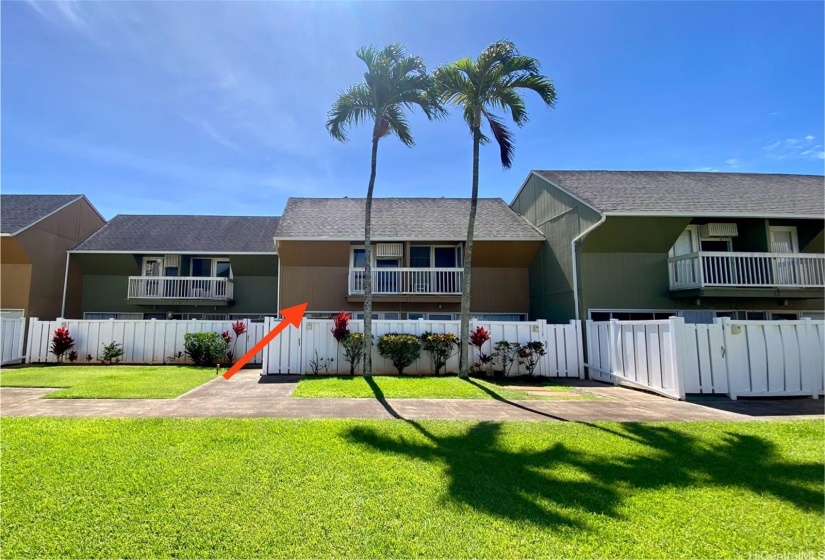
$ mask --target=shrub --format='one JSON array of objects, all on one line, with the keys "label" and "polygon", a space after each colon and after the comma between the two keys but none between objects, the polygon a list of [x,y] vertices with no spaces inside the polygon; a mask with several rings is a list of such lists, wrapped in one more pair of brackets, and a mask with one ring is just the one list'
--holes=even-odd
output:
[{"label": "shrub", "polygon": [[121,344],[114,341],[107,345],[104,344],[103,351],[103,355],[99,359],[104,365],[110,365],[113,363],[119,363],[124,351]]},{"label": "shrub", "polygon": [[518,342],[511,343],[507,341],[499,341],[495,346],[495,351],[493,356],[498,358],[503,372],[508,377],[513,365],[517,360],[521,346]]},{"label": "shrub", "polygon": [[184,343],[185,351],[195,365],[202,366],[214,366],[225,357],[228,345],[226,341],[222,338],[220,334],[213,332],[184,333]]},{"label": "shrub", "polygon": [[403,369],[414,363],[419,358],[421,350],[421,341],[415,336],[410,334],[394,333],[388,333],[380,337],[378,341],[378,351],[381,356],[391,361],[399,374],[403,374]]},{"label": "shrub", "polygon": [[79,356],[78,357],[78,353],[74,350],[73,350],[69,352],[68,358],[71,363],[73,363],[77,361]]},{"label": "shrub", "polygon": [[337,342],[340,343],[350,332],[348,328],[348,324],[351,318],[351,314],[341,311],[333,318],[334,326],[330,331]]},{"label": "shrub", "polygon": [[438,375],[441,369],[453,354],[459,343],[459,339],[456,335],[449,333],[434,333],[426,332],[421,335],[421,349],[429,354],[433,364],[435,375]]},{"label": "shrub", "polygon": [[231,364],[237,356],[237,344],[240,336],[247,333],[247,326],[243,321],[238,321],[232,324],[232,329],[235,335],[235,339],[233,344],[233,348],[231,352],[227,352],[227,356]]},{"label": "shrub", "polygon": [[365,341],[363,333],[348,333],[341,341],[341,345],[344,349],[344,359],[350,363],[350,375],[354,375],[354,370],[363,358],[364,353]]},{"label": "shrub", "polygon": [[67,328],[61,327],[55,330],[53,334],[51,346],[51,353],[56,356],[57,362],[62,363],[64,355],[74,347],[74,339],[71,337]]},{"label": "shrub", "polygon": [[310,367],[314,375],[318,375],[322,370],[326,375],[330,366],[334,360],[333,358],[319,358],[317,348],[314,351],[314,359],[310,359],[309,362]]},{"label": "shrub", "polygon": [[519,364],[524,365],[527,370],[528,374],[532,376],[539,362],[539,359],[546,354],[545,345],[542,341],[532,341],[520,347],[518,352]]}]

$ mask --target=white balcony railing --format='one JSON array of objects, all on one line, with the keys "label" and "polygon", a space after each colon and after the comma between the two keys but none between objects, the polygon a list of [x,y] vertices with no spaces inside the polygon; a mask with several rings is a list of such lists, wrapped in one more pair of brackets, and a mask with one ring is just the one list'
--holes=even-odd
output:
[{"label": "white balcony railing", "polygon": [[668,259],[670,287],[672,291],[708,287],[800,288],[825,288],[825,254],[779,253],[703,252],[696,252]]},{"label": "white balcony railing", "polygon": [[227,301],[233,299],[233,281],[227,278],[217,277],[129,277],[127,300],[206,300]]},{"label": "white balcony railing", "polygon": [[[414,294],[431,295],[461,295],[462,291],[463,268],[373,268],[372,273],[372,294],[393,294],[410,295]],[[349,276],[349,295],[363,294],[364,288],[365,272],[363,268],[350,269]]]}]

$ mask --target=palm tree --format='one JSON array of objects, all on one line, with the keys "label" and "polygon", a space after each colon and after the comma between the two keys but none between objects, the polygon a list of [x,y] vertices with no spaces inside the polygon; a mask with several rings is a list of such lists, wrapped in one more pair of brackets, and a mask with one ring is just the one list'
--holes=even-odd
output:
[{"label": "palm tree", "polygon": [[371,226],[372,201],[376,175],[376,165],[379,139],[393,133],[408,147],[414,146],[414,141],[404,112],[419,107],[430,120],[441,116],[444,112],[435,93],[433,81],[421,59],[416,56],[407,55],[403,46],[392,44],[380,50],[372,46],[360,48],[355,55],[367,65],[363,82],[355,85],[341,93],[328,114],[327,130],[334,139],[346,142],[348,127],[367,122],[373,123],[372,140],[371,169],[365,207],[364,333],[365,337],[364,374],[371,376],[372,314]]},{"label": "palm tree", "polygon": [[540,63],[534,58],[521,55],[513,43],[506,41],[499,41],[490,45],[474,60],[467,58],[439,67],[435,72],[435,78],[441,101],[459,106],[472,135],[473,147],[472,192],[465,250],[461,311],[461,341],[459,374],[463,379],[468,376],[468,350],[472,249],[478,194],[479,172],[479,147],[491,140],[482,132],[483,116],[486,121],[500,149],[501,162],[504,169],[511,168],[514,152],[514,141],[512,133],[501,118],[491,112],[496,109],[510,113],[512,119],[520,128],[528,119],[524,101],[518,90],[522,89],[535,91],[550,108],[554,107],[556,98],[555,88],[551,80],[539,73]]}]

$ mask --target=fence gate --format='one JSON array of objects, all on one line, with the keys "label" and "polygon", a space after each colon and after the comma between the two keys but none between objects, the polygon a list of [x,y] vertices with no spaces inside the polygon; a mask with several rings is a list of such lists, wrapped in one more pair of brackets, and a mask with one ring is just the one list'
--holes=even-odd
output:
[{"label": "fence gate", "polygon": [[23,361],[24,355],[25,327],[26,321],[26,317],[12,318],[5,317],[1,319],[0,328],[0,353],[2,356],[1,364],[4,365]]},{"label": "fence gate", "polygon": [[[265,346],[263,353],[263,374],[302,374],[301,362],[302,342],[305,326],[303,322],[299,329],[289,326],[281,332],[278,336]],[[268,333],[281,322],[277,318],[267,317],[264,324],[264,334]]]},{"label": "fence gate", "polygon": [[686,393],[707,393],[728,394],[728,375],[723,325],[719,323],[714,324],[685,324],[682,352],[683,360],[684,389]]}]

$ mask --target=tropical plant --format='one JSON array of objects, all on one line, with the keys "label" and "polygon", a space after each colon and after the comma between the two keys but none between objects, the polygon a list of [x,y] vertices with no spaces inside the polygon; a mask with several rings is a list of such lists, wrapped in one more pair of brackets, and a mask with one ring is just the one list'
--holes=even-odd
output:
[{"label": "tropical plant", "polygon": [[508,376],[514,364],[518,359],[521,344],[517,342],[500,341],[495,344],[495,351],[493,355],[499,362],[501,366],[501,370],[505,376]]},{"label": "tropical plant", "polygon": [[233,364],[233,360],[237,358],[236,350],[238,341],[241,335],[247,334],[247,326],[244,322],[239,320],[232,325],[232,329],[235,335],[235,338],[232,351],[227,353],[229,358],[229,362]]},{"label": "tropical plant", "polygon": [[542,356],[546,355],[545,344],[540,341],[531,341],[519,347],[518,356],[520,365],[524,365],[528,375],[532,376],[536,367],[537,367]]},{"label": "tropical plant", "polygon": [[121,344],[114,341],[107,345],[103,344],[103,351],[102,356],[98,359],[105,365],[110,365],[113,363],[119,363],[124,351]]},{"label": "tropical plant", "polygon": [[74,347],[74,340],[71,336],[67,328],[63,327],[58,327],[53,333],[51,348],[51,352],[57,359],[58,363],[62,363],[64,355]]},{"label": "tropical plant", "polygon": [[214,366],[225,357],[228,345],[225,339],[219,334],[215,332],[184,333],[184,343],[185,351],[195,365],[202,366]]},{"label": "tropical plant", "polygon": [[457,336],[451,333],[438,333],[424,332],[421,336],[421,349],[429,354],[433,364],[435,375],[439,375],[441,368],[445,366],[447,362],[452,355],[459,342]]},{"label": "tropical plant", "polygon": [[[478,373],[482,373],[485,365],[492,363],[494,356],[484,353],[482,349],[483,345],[491,339],[489,332],[481,326],[477,326],[475,330],[471,332],[469,342],[472,346],[476,348],[478,353],[478,360],[471,369],[475,369]],[[490,376],[493,372],[488,372]]]},{"label": "tropical plant", "polygon": [[[340,358],[340,349],[341,341],[350,333],[348,325],[352,315],[344,311],[340,311],[333,319],[333,327],[330,331],[337,343],[336,358]],[[336,367],[336,372],[338,372],[337,365]]]},{"label": "tropical plant", "polygon": [[404,111],[420,108],[429,120],[443,114],[432,79],[420,57],[408,55],[402,45],[392,44],[380,50],[372,46],[360,48],[355,55],[367,66],[363,82],[352,86],[341,94],[329,112],[326,126],[329,133],[335,140],[346,141],[349,127],[365,123],[372,123],[372,135],[371,168],[365,204],[365,225],[364,246],[365,252],[364,297],[364,330],[366,346],[364,352],[364,373],[371,376],[372,312],[371,230],[372,201],[376,176],[378,144],[380,139],[394,133],[406,146],[411,147],[415,143]]},{"label": "tropical plant", "polygon": [[379,337],[378,346],[379,355],[391,361],[393,365],[398,371],[399,375],[403,374],[403,370],[414,362],[420,357],[421,347],[421,342],[416,335],[400,333],[389,333]]},{"label": "tropical plant", "polygon": [[344,358],[350,365],[350,376],[354,375],[355,369],[361,361],[364,355],[365,350],[365,346],[364,334],[360,333],[350,333],[341,340],[341,344],[344,349]]},{"label": "tropical plant", "polygon": [[73,363],[77,361],[79,356],[77,352],[73,350],[69,352],[68,356],[69,362]]},{"label": "tropical plant", "polygon": [[461,310],[461,342],[459,375],[465,379],[468,374],[468,339],[474,226],[477,208],[479,176],[479,145],[489,143],[489,139],[482,131],[483,120],[487,121],[489,128],[499,147],[501,162],[504,169],[511,168],[514,152],[514,138],[501,117],[492,112],[496,109],[510,113],[512,119],[520,128],[528,119],[525,103],[518,90],[530,90],[536,92],[549,107],[555,106],[556,94],[553,83],[539,72],[540,64],[537,59],[520,54],[514,44],[508,41],[497,41],[489,46],[475,59],[465,58],[438,68],[434,75],[440,98],[442,102],[460,107],[472,135],[473,149],[472,174],[472,191],[465,250]]}]

